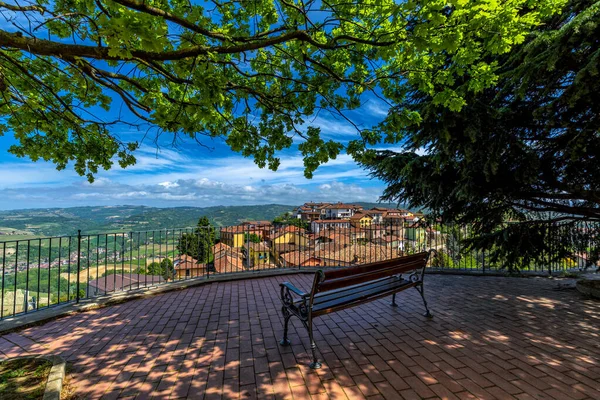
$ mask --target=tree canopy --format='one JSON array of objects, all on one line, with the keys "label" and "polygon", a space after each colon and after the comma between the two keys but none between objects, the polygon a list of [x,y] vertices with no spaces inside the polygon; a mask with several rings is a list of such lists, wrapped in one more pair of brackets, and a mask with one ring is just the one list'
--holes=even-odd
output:
[{"label": "tree canopy", "polygon": [[286,212],[274,218],[273,221],[274,224],[283,224],[288,225],[295,226],[302,229],[308,229],[309,223],[301,219],[293,217],[291,212]]},{"label": "tree canopy", "polygon": [[[395,115],[404,112],[417,112],[420,119],[399,132],[408,150],[402,153],[386,151],[363,158],[363,164],[389,185],[383,194],[386,200],[406,201],[413,206],[424,207],[446,220],[474,224],[477,239],[472,245],[493,250],[494,259],[516,266],[539,260],[551,253],[559,257],[575,252],[582,254],[598,252],[598,223],[600,219],[600,164],[598,158],[600,151],[600,1],[572,0],[562,14],[550,17],[520,45],[508,53],[487,58],[489,64],[498,64],[498,83],[486,90],[464,94],[465,104],[460,110],[451,110],[437,103],[433,97],[413,85],[407,98],[383,123],[381,129],[396,129]],[[461,86],[464,80],[456,80],[455,85]],[[597,260],[597,253],[589,259]]]},{"label": "tree canopy", "polygon": [[153,262],[147,266],[147,274],[157,276],[161,276],[167,281],[171,279],[175,276],[175,271],[172,259],[167,258],[163,258],[160,262]]},{"label": "tree canopy", "polygon": [[[0,134],[13,134],[18,142],[9,150],[18,156],[51,161],[60,169],[71,166],[91,181],[100,168],[110,168],[116,159],[123,168],[135,163],[134,153],[142,141],[168,137],[175,144],[186,138],[205,144],[209,138],[222,137],[232,149],[254,159],[260,167],[278,168],[278,152],[297,141],[304,160],[306,175],[344,150],[354,155],[361,155],[366,145],[385,141],[393,144],[400,139],[395,129],[382,133],[356,125],[357,139],[345,144],[324,138],[316,126],[311,126],[311,118],[325,111],[346,119],[346,111],[358,108],[366,91],[394,106],[406,100],[407,86],[428,95],[436,105],[459,111],[466,103],[468,96],[496,82],[497,55],[508,51],[543,21],[560,10],[566,0],[506,0],[502,1],[432,0],[397,1],[391,0],[330,1],[298,0],[207,1],[202,3],[178,0],[19,0],[0,3],[4,23],[0,33],[0,92],[2,96]],[[398,127],[421,119],[415,109],[399,108],[393,119]],[[123,129],[140,131],[139,136],[129,141],[118,133]]]},{"label": "tree canopy", "polygon": [[191,232],[182,233],[178,241],[177,249],[181,255],[187,255],[198,260],[198,263],[207,263],[211,261],[212,253],[212,248],[216,241],[216,229],[210,222],[210,221],[205,215],[199,218],[196,228]]}]

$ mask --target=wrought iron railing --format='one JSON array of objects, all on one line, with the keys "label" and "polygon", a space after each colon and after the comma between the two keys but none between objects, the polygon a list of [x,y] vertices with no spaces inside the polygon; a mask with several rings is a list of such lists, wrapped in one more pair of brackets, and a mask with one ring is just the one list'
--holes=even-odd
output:
[{"label": "wrought iron railing", "polygon": [[[426,227],[407,222],[354,225],[347,221],[340,220],[313,226],[313,230],[287,225],[274,225],[258,223],[229,227],[199,227],[111,233],[83,234],[14,240],[9,235],[0,237],[0,257],[0,319],[108,294],[146,288],[170,282],[194,279],[206,279],[218,275],[291,269],[343,267],[388,259],[432,248],[438,250],[438,256],[433,258],[428,269],[488,272],[500,268],[489,263],[489,255],[484,252],[465,251],[464,241],[473,235],[468,227],[452,227],[436,225]],[[581,267],[582,263],[572,258],[552,261],[551,265],[532,265],[521,267],[523,271],[554,272]]]}]

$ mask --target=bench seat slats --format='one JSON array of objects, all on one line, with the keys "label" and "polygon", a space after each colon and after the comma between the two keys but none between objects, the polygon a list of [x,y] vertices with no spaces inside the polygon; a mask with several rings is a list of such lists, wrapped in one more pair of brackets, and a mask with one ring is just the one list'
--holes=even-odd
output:
[{"label": "bench seat slats", "polygon": [[377,279],[399,274],[422,267],[424,262],[418,260],[407,263],[396,264],[391,266],[387,266],[384,268],[377,269],[341,278],[326,280],[318,286],[318,293],[326,292],[345,287],[372,281]]},{"label": "bench seat slats", "polygon": [[339,297],[335,298],[323,299],[315,298],[312,309],[314,316],[324,312],[328,312],[339,307],[359,302],[361,303],[366,299],[374,299],[375,295],[382,294],[382,297],[387,296],[389,293],[397,291],[398,289],[412,284],[413,282],[403,279],[397,279],[393,277],[391,278],[385,278],[379,281],[376,281],[371,284],[366,284],[358,285],[354,290],[341,292]]},{"label": "bench seat slats", "polygon": [[[338,298],[342,298],[348,295],[350,292],[355,291],[359,288],[365,286],[365,283],[361,283],[359,284],[345,287],[315,294],[313,301],[313,306],[323,302],[332,300]],[[374,280],[368,284],[371,286],[376,287],[378,284],[385,285],[390,278],[391,277],[385,277]],[[394,279],[396,279],[394,275]]]},{"label": "bench seat slats", "polygon": [[416,253],[416,254],[393,259],[380,261],[362,265],[351,267],[346,267],[339,269],[324,271],[325,280],[339,279],[345,277],[372,271],[382,268],[387,268],[391,266],[398,266],[402,264],[409,263],[416,261],[422,261],[427,259],[429,253],[427,252]]}]

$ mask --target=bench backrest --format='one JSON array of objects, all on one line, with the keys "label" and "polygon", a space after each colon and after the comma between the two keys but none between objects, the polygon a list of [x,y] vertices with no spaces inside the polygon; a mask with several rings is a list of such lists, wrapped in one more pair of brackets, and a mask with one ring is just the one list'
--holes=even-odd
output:
[{"label": "bench backrest", "polygon": [[319,271],[315,277],[311,295],[318,293],[342,288],[382,278],[400,274],[412,270],[424,268],[427,262],[429,256],[429,252],[422,252],[413,255],[351,267],[334,270],[323,271]]}]

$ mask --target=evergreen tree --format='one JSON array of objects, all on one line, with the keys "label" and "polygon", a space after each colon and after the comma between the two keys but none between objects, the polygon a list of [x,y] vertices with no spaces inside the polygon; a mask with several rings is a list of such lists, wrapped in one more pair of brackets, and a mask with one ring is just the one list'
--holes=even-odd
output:
[{"label": "evergreen tree", "polygon": [[184,254],[198,260],[199,263],[206,263],[210,262],[212,255],[212,248],[216,241],[216,231],[214,227],[206,216],[202,216],[199,220],[196,227],[192,233],[183,233],[179,239],[179,242],[177,246],[178,251],[182,255]]},{"label": "evergreen tree", "polygon": [[[465,96],[466,104],[459,110],[450,110],[412,85],[407,98],[380,127],[387,132],[396,131],[405,143],[407,151],[400,153],[387,151],[364,155],[362,162],[373,174],[388,184],[383,200],[408,202],[412,207],[424,207],[446,220],[473,224],[477,237],[471,246],[492,250],[491,260],[513,267],[526,266],[535,261],[542,261],[543,255],[551,252],[561,259],[574,250],[581,222],[600,222],[600,163],[598,157],[600,148],[600,1],[573,0],[561,14],[550,18],[510,53],[489,58],[487,63],[500,66],[498,80],[494,87],[471,92]],[[415,123],[403,128],[397,116],[413,112],[419,116]],[[588,242],[586,252],[595,253],[598,246]],[[467,82],[459,78],[452,84],[459,87]],[[593,224],[586,228],[587,233],[597,227]],[[555,227],[562,224],[560,232]]]}]

